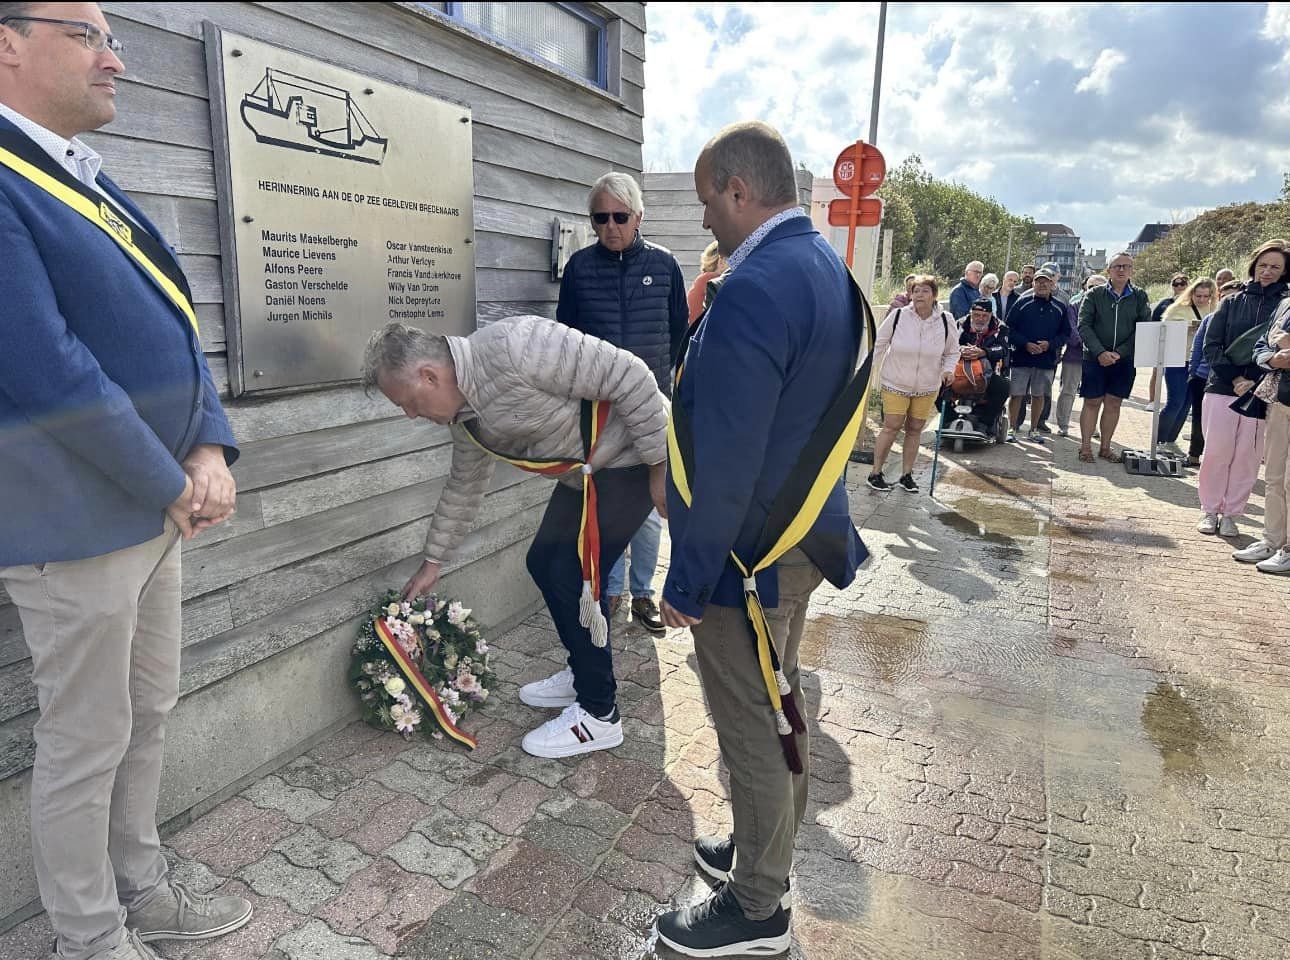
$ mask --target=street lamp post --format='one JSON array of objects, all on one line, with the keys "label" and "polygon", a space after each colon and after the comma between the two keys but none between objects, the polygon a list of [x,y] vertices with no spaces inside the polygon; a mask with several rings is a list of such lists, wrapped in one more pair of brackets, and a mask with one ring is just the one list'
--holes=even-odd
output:
[{"label": "street lamp post", "polygon": [[880,5],[880,12],[875,60],[875,71],[872,96],[870,125],[868,142],[875,145],[878,127],[881,84],[887,8],[887,2],[884,0]]},{"label": "street lamp post", "polygon": [[1014,232],[1019,228],[1018,224],[1009,225],[1007,251],[1005,261],[1005,274],[1010,268],[1010,260],[1011,256]]}]

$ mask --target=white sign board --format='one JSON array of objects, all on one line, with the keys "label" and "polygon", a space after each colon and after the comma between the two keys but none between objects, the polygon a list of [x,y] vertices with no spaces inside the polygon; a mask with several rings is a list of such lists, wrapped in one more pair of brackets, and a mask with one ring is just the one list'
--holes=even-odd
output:
[{"label": "white sign board", "polygon": [[1134,355],[1135,366],[1141,368],[1185,366],[1189,359],[1190,345],[1188,335],[1190,324],[1186,321],[1140,322],[1136,328]]}]

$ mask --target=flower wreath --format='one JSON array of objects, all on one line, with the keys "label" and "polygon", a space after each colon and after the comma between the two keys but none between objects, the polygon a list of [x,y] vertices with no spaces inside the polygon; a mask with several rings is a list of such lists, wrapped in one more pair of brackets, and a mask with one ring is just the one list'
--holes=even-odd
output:
[{"label": "flower wreath", "polygon": [[423,727],[427,712],[435,719],[430,735],[439,740],[446,735],[473,749],[477,741],[458,727],[461,720],[487,700],[496,678],[489,664],[489,648],[469,610],[457,601],[446,601],[433,596],[404,601],[397,591],[388,591],[372,609],[360,629],[352,651],[349,680],[359,696],[366,722],[379,728],[399,732],[406,740]]}]

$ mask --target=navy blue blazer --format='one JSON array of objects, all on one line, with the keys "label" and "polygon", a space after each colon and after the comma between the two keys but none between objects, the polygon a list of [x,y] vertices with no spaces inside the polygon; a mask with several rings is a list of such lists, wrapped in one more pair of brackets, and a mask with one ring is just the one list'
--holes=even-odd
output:
[{"label": "navy blue blazer", "polygon": [[[186,479],[179,462],[198,444],[223,444],[230,464],[238,450],[193,327],[147,274],[99,227],[6,166],[0,165],[0,246],[4,259],[3,293],[0,297],[0,532],[0,566],[84,559],[141,543],[162,533],[165,508],[182,493]],[[23,156],[67,183],[76,180],[2,117],[0,131],[22,137]],[[120,208],[165,245],[157,230],[119,188],[100,172],[98,182]]]},{"label": "navy blue blazer", "polygon": [[[689,417],[695,447],[690,510],[669,483],[668,499],[671,563],[662,596],[685,615],[700,617],[706,605],[743,606],[742,578],[729,556],[732,549],[747,563],[766,522],[769,509],[809,437],[852,374],[860,328],[845,265],[804,215],[779,224],[726,280],[708,312],[694,330],[687,349],[684,372],[672,402],[682,404]],[[839,479],[802,548],[836,587],[848,586],[867,553],[851,520],[845,484]],[[758,590],[764,607],[779,604],[775,567],[758,575]]]}]

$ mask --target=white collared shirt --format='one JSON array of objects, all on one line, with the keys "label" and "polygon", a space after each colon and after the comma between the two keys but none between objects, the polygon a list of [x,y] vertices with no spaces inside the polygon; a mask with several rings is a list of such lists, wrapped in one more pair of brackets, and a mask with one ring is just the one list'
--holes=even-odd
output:
[{"label": "white collared shirt", "polygon": [[729,271],[734,271],[742,263],[765,238],[771,231],[784,222],[799,216],[804,217],[809,216],[799,207],[792,207],[772,216],[755,229],[736,249],[727,260]]},{"label": "white collared shirt", "polygon": [[102,165],[102,157],[76,137],[70,141],[47,129],[0,102],[0,115],[14,124],[79,181],[103,195],[108,196],[99,185],[96,179]]}]

